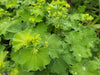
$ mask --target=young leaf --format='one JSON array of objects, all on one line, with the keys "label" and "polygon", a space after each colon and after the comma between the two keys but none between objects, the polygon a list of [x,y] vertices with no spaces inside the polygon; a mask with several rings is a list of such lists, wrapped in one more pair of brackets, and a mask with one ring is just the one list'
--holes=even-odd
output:
[{"label": "young leaf", "polygon": [[12,53],[11,57],[12,55],[12,60],[13,60],[17,63],[21,65],[25,70],[29,71],[33,70],[34,71],[39,70],[43,70],[47,64],[48,65],[50,63],[49,52],[50,51],[46,48],[42,48],[38,49],[38,50],[31,47],[32,48],[25,48],[17,52],[12,52]]}]

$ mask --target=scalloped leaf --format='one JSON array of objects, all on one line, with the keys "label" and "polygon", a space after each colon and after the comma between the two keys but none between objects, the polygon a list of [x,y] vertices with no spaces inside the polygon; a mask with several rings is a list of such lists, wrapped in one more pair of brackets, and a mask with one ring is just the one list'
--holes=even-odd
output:
[{"label": "scalloped leaf", "polygon": [[92,56],[91,49],[92,48],[94,48],[95,44],[97,39],[96,34],[93,29],[89,28],[83,28],[83,30],[78,31],[80,32],[74,31],[69,32],[71,33],[66,34],[66,36],[65,41],[69,43],[67,44],[70,44],[72,46],[71,51],[73,51],[73,55],[75,56],[77,61],[81,61],[82,58],[87,58]]},{"label": "scalloped leaf", "polygon": [[25,48],[17,52],[12,52],[12,56],[11,54],[12,60],[13,60],[17,63],[22,65],[23,68],[28,71],[33,70],[34,71],[39,70],[43,70],[47,64],[48,65],[50,63],[49,52],[50,51],[46,48],[40,48],[37,53],[34,53],[34,52],[33,48]]},{"label": "scalloped leaf", "polygon": [[63,51],[62,48],[62,42],[59,37],[54,34],[50,36],[47,41],[48,41],[48,47],[50,50],[49,55],[50,53],[51,58],[54,58],[52,59],[57,58],[58,58],[60,53]]},{"label": "scalloped leaf", "polygon": [[21,67],[19,66],[17,66],[13,68],[8,74],[9,75],[35,75],[34,72],[30,72],[24,71],[25,70]]},{"label": "scalloped leaf", "polygon": [[98,62],[94,60],[93,61],[89,60],[83,61],[79,63],[74,64],[71,68],[70,71],[73,75],[100,75],[100,69],[97,67],[100,66],[100,60],[99,58],[99,62]]},{"label": "scalloped leaf", "polygon": [[12,44],[14,49],[14,51],[16,51],[25,46],[26,46],[26,42],[27,38],[30,38],[30,31],[28,30],[24,31],[23,31],[15,34],[13,40]]},{"label": "scalloped leaf", "polygon": [[62,59],[57,59],[53,61],[54,62],[49,65],[49,66],[51,73],[55,73],[59,75],[68,75],[67,68],[68,67],[65,62],[62,61]]},{"label": "scalloped leaf", "polygon": [[10,0],[10,2],[9,0],[7,4],[6,2],[6,8],[11,8],[18,7],[18,4],[16,0]]},{"label": "scalloped leaf", "polygon": [[10,62],[6,61],[5,60],[5,59],[8,53],[7,51],[3,52],[5,51],[0,51],[0,73],[5,71],[7,68],[9,64],[8,63]]},{"label": "scalloped leaf", "polygon": [[10,19],[8,18],[4,18],[6,19],[0,20],[0,35],[5,34],[6,34],[7,30],[10,25],[9,22],[10,24]]}]

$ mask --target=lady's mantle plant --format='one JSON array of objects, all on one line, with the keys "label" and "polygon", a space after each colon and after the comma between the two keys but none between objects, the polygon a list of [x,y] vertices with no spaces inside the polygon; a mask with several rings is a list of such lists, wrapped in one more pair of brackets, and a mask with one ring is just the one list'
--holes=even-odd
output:
[{"label": "lady's mantle plant", "polygon": [[67,0],[53,0],[50,2],[48,2],[44,0],[1,0],[0,3],[0,72],[1,74],[5,72],[6,72],[10,75],[70,75],[68,74],[77,75],[100,75],[100,60],[99,55],[100,57],[99,48],[99,43],[100,43],[99,39],[96,34],[94,29],[92,28],[87,27],[84,25],[88,22],[93,20],[93,17],[87,13],[77,13],[67,11],[69,10],[71,6],[65,1]]}]

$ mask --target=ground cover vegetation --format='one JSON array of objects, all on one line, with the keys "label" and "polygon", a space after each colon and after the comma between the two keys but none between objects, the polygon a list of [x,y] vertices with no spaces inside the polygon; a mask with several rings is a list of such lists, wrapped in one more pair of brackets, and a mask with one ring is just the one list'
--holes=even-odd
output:
[{"label": "ground cover vegetation", "polygon": [[100,23],[100,0],[0,0],[0,75],[6,74],[7,75],[100,75]]}]

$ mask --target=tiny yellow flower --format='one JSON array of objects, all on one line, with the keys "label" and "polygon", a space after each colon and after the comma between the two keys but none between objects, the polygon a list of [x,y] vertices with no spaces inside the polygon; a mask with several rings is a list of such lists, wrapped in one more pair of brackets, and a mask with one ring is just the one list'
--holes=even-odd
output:
[{"label": "tiny yellow flower", "polygon": [[59,18],[60,17],[56,17],[57,21]]},{"label": "tiny yellow flower", "polygon": [[30,19],[29,17],[29,21],[33,23],[35,20],[35,19],[31,17]]},{"label": "tiny yellow flower", "polygon": [[92,16],[90,16],[86,18],[88,19],[86,20],[90,20],[90,21],[94,19]]},{"label": "tiny yellow flower", "polygon": [[0,13],[0,16],[3,16],[3,13]]},{"label": "tiny yellow flower", "polygon": [[80,23],[77,25],[82,26],[82,24]]},{"label": "tiny yellow flower", "polygon": [[38,52],[37,48],[36,50],[35,48],[33,51],[33,54],[37,54]]},{"label": "tiny yellow flower", "polygon": [[42,2],[46,0],[40,0]]},{"label": "tiny yellow flower", "polygon": [[55,28],[59,28],[60,25],[55,25]]},{"label": "tiny yellow flower", "polygon": [[40,44],[40,39],[41,41],[40,34],[34,34],[34,36],[32,38],[32,43],[35,47]]},{"label": "tiny yellow flower", "polygon": [[67,1],[62,1],[62,4],[65,4],[66,2]]},{"label": "tiny yellow flower", "polygon": [[62,7],[59,8],[62,9]]},{"label": "tiny yellow flower", "polygon": [[4,10],[5,9],[0,9],[0,12],[3,12]]},{"label": "tiny yellow flower", "polygon": [[63,11],[67,10],[65,9],[67,8],[62,8]]},{"label": "tiny yellow flower", "polygon": [[27,46],[30,42],[31,40],[32,42],[32,38],[29,33],[28,33],[24,42],[24,46],[25,44]]},{"label": "tiny yellow flower", "polygon": [[41,8],[43,7],[39,5],[38,7]]},{"label": "tiny yellow flower", "polygon": [[64,25],[59,25],[62,27]]},{"label": "tiny yellow flower", "polygon": [[36,6],[35,2],[33,5]]},{"label": "tiny yellow flower", "polygon": [[62,12],[57,13],[61,16],[62,14]]},{"label": "tiny yellow flower", "polygon": [[47,11],[51,10],[51,7],[49,7],[48,6]]},{"label": "tiny yellow flower", "polygon": [[18,69],[15,68],[15,70],[14,68],[10,75],[18,75],[19,72]]},{"label": "tiny yellow flower", "polygon": [[49,42],[45,41],[45,47],[48,47],[48,43]]},{"label": "tiny yellow flower", "polygon": [[83,14],[84,17],[88,17],[90,15],[88,14]]},{"label": "tiny yellow flower", "polygon": [[70,8],[70,5],[68,4],[64,5],[69,8]]},{"label": "tiny yellow flower", "polygon": [[60,0],[57,0],[57,4],[61,4]]},{"label": "tiny yellow flower", "polygon": [[62,18],[66,18],[67,16],[68,15],[63,15]]},{"label": "tiny yellow flower", "polygon": [[84,14],[87,16],[89,16],[89,14]]},{"label": "tiny yellow flower", "polygon": [[56,12],[52,15],[55,16],[56,16],[57,12]]},{"label": "tiny yellow flower", "polygon": [[5,11],[6,14],[8,11]]}]

